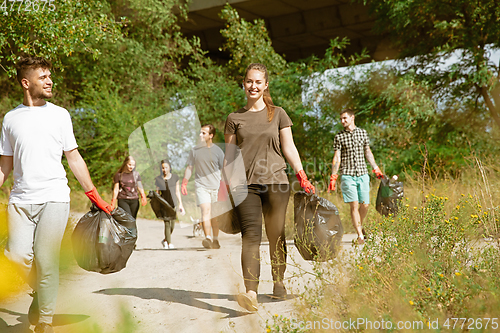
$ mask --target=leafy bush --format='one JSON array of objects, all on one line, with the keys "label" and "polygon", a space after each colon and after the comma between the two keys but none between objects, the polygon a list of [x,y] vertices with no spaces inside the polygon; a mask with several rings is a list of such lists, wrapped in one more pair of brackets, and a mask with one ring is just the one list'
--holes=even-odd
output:
[{"label": "leafy bush", "polygon": [[[355,246],[342,252],[336,259],[326,263],[314,262],[311,270],[303,270],[291,279],[300,292],[292,317],[277,317],[269,320],[266,327],[268,332],[328,331],[336,323],[361,320],[360,331],[368,330],[366,321],[381,323],[383,319],[387,325],[395,325],[401,321],[421,324],[423,329],[438,322],[441,329],[448,328],[443,324],[453,325],[453,318],[497,318],[500,305],[500,292],[499,211],[496,190],[498,175],[494,168],[483,166],[476,168],[471,168],[458,180],[429,180],[424,184],[408,176],[405,186],[406,197],[402,202],[398,215],[385,217],[372,215],[365,227],[370,237],[363,247]],[[349,216],[341,212],[343,220],[349,220]],[[479,328],[478,323],[474,322],[474,328]],[[336,331],[350,331],[342,328]]]}]

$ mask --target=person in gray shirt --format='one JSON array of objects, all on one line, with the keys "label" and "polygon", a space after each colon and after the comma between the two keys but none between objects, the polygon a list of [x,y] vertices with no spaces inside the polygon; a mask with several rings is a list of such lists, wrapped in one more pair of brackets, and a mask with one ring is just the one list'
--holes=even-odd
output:
[{"label": "person in gray shirt", "polygon": [[191,150],[188,158],[187,165],[181,187],[181,193],[187,196],[187,183],[192,174],[194,166],[195,172],[195,182],[196,204],[200,207],[205,237],[201,244],[206,248],[220,249],[220,245],[218,238],[219,230],[217,220],[215,219],[211,221],[211,205],[217,201],[221,178],[221,170],[223,166],[224,152],[212,141],[215,134],[215,128],[212,124],[202,125],[200,132],[200,141],[202,142]]}]

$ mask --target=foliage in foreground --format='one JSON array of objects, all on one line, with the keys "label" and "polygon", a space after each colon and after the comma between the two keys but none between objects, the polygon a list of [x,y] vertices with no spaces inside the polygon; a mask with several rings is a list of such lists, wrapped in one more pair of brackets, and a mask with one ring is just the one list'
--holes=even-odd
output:
[{"label": "foliage in foreground", "polygon": [[[337,323],[361,320],[356,329],[370,331],[367,321],[393,325],[392,331],[402,331],[395,326],[399,323],[412,322],[412,328],[405,327],[404,331],[418,330],[416,325],[422,325],[420,329],[434,328],[438,321],[440,329],[453,329],[453,318],[474,318],[473,329],[488,331],[493,329],[491,319],[488,330],[485,325],[489,318],[498,318],[500,305],[500,290],[499,211],[495,194],[498,175],[482,169],[476,173],[470,168],[467,177],[463,177],[460,185],[450,181],[438,181],[424,187],[416,181],[409,188],[397,216],[379,217],[366,228],[370,235],[365,247],[355,247],[328,263],[314,263],[312,270],[299,277],[297,281],[305,281],[304,277],[313,275],[305,284],[292,317],[276,316],[267,322],[267,332],[283,332],[328,331]],[[491,175],[495,180],[491,187],[486,177],[481,177],[481,173]],[[349,326],[335,330],[340,331],[350,331],[353,326]],[[459,331],[462,321],[454,328]],[[467,186],[471,179],[475,186]],[[424,188],[423,194],[418,188]]]}]

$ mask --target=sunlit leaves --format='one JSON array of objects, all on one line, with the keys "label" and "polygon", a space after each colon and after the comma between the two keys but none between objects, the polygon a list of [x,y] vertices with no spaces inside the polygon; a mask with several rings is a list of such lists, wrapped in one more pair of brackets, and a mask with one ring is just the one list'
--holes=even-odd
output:
[{"label": "sunlit leaves", "polygon": [[286,63],[282,56],[276,53],[273,48],[263,20],[255,20],[253,24],[239,17],[238,12],[227,4],[219,16],[227,22],[226,29],[222,29],[221,34],[226,40],[222,50],[230,51],[231,55],[228,65],[233,72],[241,74],[249,63],[255,62],[266,63],[269,71],[274,74],[282,71],[285,67]]},{"label": "sunlit leaves", "polygon": [[67,57],[76,52],[83,52],[91,54],[96,59],[100,54],[99,43],[116,39],[119,34],[120,23],[111,18],[107,13],[109,9],[106,2],[90,0],[86,1],[67,0],[57,2],[54,11],[35,11],[7,12],[8,15],[0,15],[0,61],[4,68],[11,76],[14,72],[13,65],[22,54],[33,54],[51,59],[57,67],[61,65],[61,57]]}]

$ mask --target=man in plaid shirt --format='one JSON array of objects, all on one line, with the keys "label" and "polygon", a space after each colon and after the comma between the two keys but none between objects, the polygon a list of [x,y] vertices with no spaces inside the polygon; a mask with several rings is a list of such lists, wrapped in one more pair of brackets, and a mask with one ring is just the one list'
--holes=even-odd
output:
[{"label": "man in plaid shirt", "polygon": [[358,235],[357,244],[364,244],[365,238],[362,223],[367,213],[369,205],[369,192],[370,188],[368,171],[365,159],[370,163],[376,176],[380,179],[383,175],[375,161],[369,145],[369,139],[366,130],[356,127],[354,122],[355,116],[353,111],[350,108],[342,110],[340,117],[344,130],[335,135],[334,142],[334,156],[332,164],[332,174],[330,178],[329,190],[334,191],[336,186],[337,174],[340,168],[341,180],[341,186],[344,202],[349,203],[352,221],[354,227]]}]

